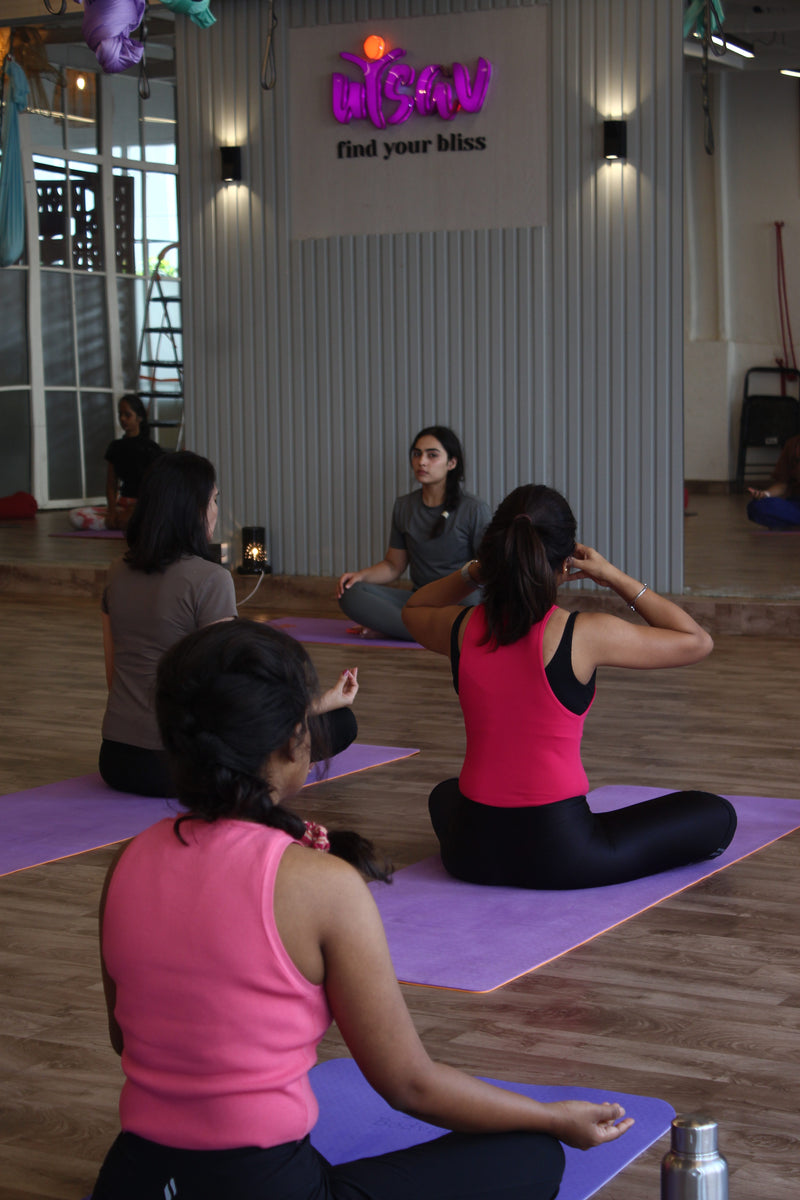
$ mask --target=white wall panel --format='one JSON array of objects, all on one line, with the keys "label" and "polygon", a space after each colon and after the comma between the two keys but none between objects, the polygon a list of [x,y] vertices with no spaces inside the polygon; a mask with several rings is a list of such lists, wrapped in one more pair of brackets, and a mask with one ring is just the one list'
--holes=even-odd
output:
[{"label": "white wall panel", "polygon": [[[265,94],[258,85],[268,6],[257,0],[218,5],[216,35],[180,21],[179,68],[182,232],[187,318],[188,437],[218,464],[226,533],[248,523],[266,523],[276,571],[329,576],[376,559],[385,549],[392,498],[412,485],[405,453],[416,428],[435,421],[451,424],[464,436],[469,486],[495,504],[511,487],[534,479],[564,489],[577,512],[583,537],[662,591],[682,589],[681,54],[680,7],[671,0],[552,0],[550,7],[551,115],[551,225],[541,228],[349,237],[293,242],[287,236],[288,195],[285,26],[486,9],[486,3],[403,2],[283,3],[276,37],[277,89]],[[622,115],[628,118],[629,163],[608,165],[601,158],[601,121]],[[244,186],[220,185],[217,147],[224,142],[244,144]]]}]

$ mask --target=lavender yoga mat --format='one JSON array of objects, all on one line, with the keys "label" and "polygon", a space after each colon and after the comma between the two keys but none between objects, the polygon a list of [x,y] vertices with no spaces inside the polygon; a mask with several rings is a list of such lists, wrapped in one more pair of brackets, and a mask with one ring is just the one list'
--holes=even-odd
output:
[{"label": "lavender yoga mat", "polygon": [[353,622],[336,618],[320,618],[287,616],[270,620],[269,624],[288,633],[297,640],[313,644],[331,644],[353,646],[365,646],[379,648],[422,649],[418,643],[396,639],[348,634],[348,629],[353,628]]},{"label": "lavender yoga mat", "polygon": [[[390,886],[374,883],[370,886],[382,916],[396,973],[401,982],[472,992],[492,991],[586,942],[640,912],[758,850],[800,826],[800,800],[729,795],[738,815],[738,828],[732,843],[720,857],[627,883],[584,890],[542,891],[487,887],[456,881],[445,872],[438,855],[399,871]],[[588,801],[594,811],[608,811],[663,794],[672,789],[635,786],[608,786],[589,793]]]},{"label": "lavender yoga mat", "polygon": [[[4,832],[0,846],[0,875],[111,844],[133,836],[157,821],[181,811],[177,801],[143,797],[115,791],[107,787],[98,774],[91,774],[0,797],[0,824]],[[418,753],[417,749],[355,744],[330,760],[327,774],[322,763],[311,766],[306,787],[398,760]]]},{"label": "lavender yoga mat", "polygon": [[[401,1149],[442,1136],[443,1130],[393,1110],[368,1084],[352,1059],[335,1059],[317,1065],[310,1073],[310,1080],[320,1107],[319,1119],[311,1135],[312,1144],[333,1164]],[[558,1200],[585,1200],[596,1192],[666,1132],[675,1113],[670,1104],[658,1099],[604,1090],[564,1086],[545,1086],[514,1083],[491,1079],[491,1083],[545,1102],[570,1098],[597,1101],[618,1101],[635,1120],[634,1126],[619,1140],[586,1152],[565,1147],[566,1165]]]},{"label": "lavender yoga mat", "polygon": [[71,530],[60,532],[51,533],[47,536],[57,538],[121,539],[126,536],[122,530]]}]

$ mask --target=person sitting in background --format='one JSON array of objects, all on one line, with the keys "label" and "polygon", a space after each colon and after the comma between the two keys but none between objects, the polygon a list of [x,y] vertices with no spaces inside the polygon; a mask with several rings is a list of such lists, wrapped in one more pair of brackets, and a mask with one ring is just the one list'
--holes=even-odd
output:
[{"label": "person sitting in background", "polygon": [[93,531],[125,529],[137,500],[144,474],[155,459],[163,453],[162,449],[151,437],[145,408],[138,396],[131,394],[120,399],[118,410],[119,422],[123,430],[123,436],[111,442],[106,451],[107,472],[106,485],[107,507],[91,506],[73,509],[69,514],[70,522],[75,529]]},{"label": "person sitting in background", "polygon": [[[366,1200],[555,1200],[565,1164],[560,1140],[583,1150],[617,1140],[634,1124],[619,1104],[570,1100],[545,1104],[432,1061],[422,1045],[396,980],[377,906],[363,879],[386,879],[389,871],[362,836],[307,823],[288,806],[304,784],[310,760],[309,716],[318,708],[315,672],[302,645],[264,623],[222,622],[191,634],[169,650],[158,667],[155,706],[185,814],[157,822],[125,846],[108,872],[101,902],[101,956],[111,1044],[122,1059],[121,1131],[107,1154],[92,1194],[98,1200]],[[370,1085],[393,1107],[454,1132],[406,1149],[332,1165],[310,1144],[319,1109],[309,1074],[332,1019]]]},{"label": "person sitting in background", "polygon": [[[119,791],[159,798],[176,795],[157,725],[153,702],[156,671],[161,655],[190,631],[237,617],[235,588],[229,571],[213,560],[208,545],[216,526],[218,497],[215,470],[209,460],[189,451],[181,451],[160,456],[143,479],[140,497],[127,528],[128,552],[110,567],[102,601],[104,646],[109,694],[102,727],[99,771],[106,784]],[[351,708],[358,690],[357,670],[347,669],[320,699],[315,714],[314,761],[342,752],[356,737],[357,723]]]},{"label": "person sitting in background", "polygon": [[[412,468],[421,489],[397,498],[394,505],[389,546],[382,561],[361,570],[343,573],[338,582],[337,597],[344,613],[358,624],[357,632],[378,634],[398,640],[411,640],[400,614],[409,597],[409,591],[388,586],[400,577],[408,565],[414,589],[450,572],[475,553],[491,514],[486,502],[462,490],[464,475],[464,456],[459,437],[448,427],[436,425],[421,430],[414,440],[409,453]],[[476,592],[462,600],[465,605],[477,603],[480,595]]]},{"label": "person sitting in background", "polygon": [[786,442],[774,470],[769,485],[764,489],[749,487],[748,491],[752,497],[747,507],[747,516],[752,521],[774,531],[800,528],[800,435],[796,435]]}]

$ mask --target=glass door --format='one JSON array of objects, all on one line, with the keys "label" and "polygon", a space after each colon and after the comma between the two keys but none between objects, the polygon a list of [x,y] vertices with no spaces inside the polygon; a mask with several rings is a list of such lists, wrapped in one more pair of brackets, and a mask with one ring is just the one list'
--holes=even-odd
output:
[{"label": "glass door", "polygon": [[[36,89],[37,101],[19,120],[26,182],[27,247],[23,261],[0,272],[0,419],[4,434],[0,459],[4,482],[0,492],[31,490],[41,507],[68,507],[103,500],[106,469],[104,455],[109,442],[121,433],[116,425],[116,405],[123,393],[147,389],[139,378],[138,351],[150,270],[164,246],[178,241],[175,99],[171,45],[148,48],[149,61],[163,59],[148,100],[140,99],[136,75],[103,76],[85,45],[61,44],[46,47],[54,78]],[[176,325],[180,325],[180,281],[177,245],[165,263],[176,304]]]}]

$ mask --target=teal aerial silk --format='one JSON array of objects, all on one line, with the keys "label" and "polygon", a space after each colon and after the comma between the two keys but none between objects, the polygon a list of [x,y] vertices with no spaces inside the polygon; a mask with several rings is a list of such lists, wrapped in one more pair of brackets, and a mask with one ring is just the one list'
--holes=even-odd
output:
[{"label": "teal aerial silk", "polygon": [[23,173],[19,135],[18,114],[27,107],[29,92],[28,81],[22,68],[9,57],[5,64],[7,93],[2,118],[2,137],[0,144],[0,266],[7,266],[17,262],[23,253],[25,237],[25,206]]},{"label": "teal aerial silk", "polygon": [[[696,32],[701,38],[705,35],[706,17],[706,0],[691,0],[687,4],[684,14],[683,33],[684,39]],[[709,6],[710,33],[719,34],[724,18],[724,13],[720,0],[711,0]]]},{"label": "teal aerial silk", "polygon": [[207,28],[216,23],[216,19],[209,10],[210,0],[161,0],[163,6],[175,12],[188,15],[195,24],[202,28]]}]

